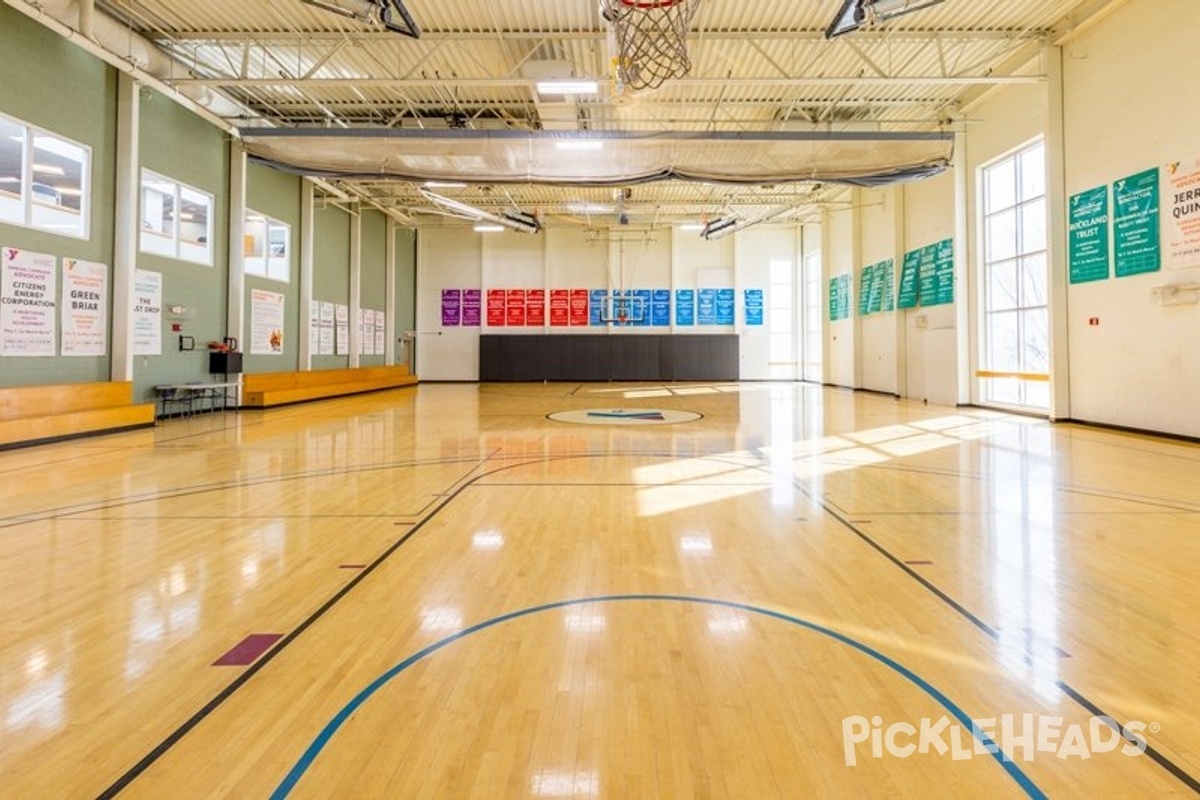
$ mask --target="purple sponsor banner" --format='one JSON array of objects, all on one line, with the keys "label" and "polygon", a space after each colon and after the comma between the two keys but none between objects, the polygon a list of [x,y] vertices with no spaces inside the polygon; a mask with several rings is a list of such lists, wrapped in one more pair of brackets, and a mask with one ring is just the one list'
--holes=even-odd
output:
[{"label": "purple sponsor banner", "polygon": [[442,326],[457,326],[460,324],[462,301],[462,291],[457,289],[442,289]]},{"label": "purple sponsor banner", "polygon": [[481,323],[482,294],[480,289],[466,289],[462,291],[461,316],[461,324],[464,326],[473,326],[478,327]]}]

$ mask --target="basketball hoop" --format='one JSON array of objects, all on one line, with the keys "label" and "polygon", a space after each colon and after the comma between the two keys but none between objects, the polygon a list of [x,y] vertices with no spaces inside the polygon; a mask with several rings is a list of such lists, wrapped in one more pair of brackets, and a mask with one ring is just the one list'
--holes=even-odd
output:
[{"label": "basketball hoop", "polygon": [[670,79],[681,78],[689,72],[692,65],[688,54],[686,38],[693,18],[702,0],[601,0],[601,14],[612,26],[616,40],[612,59],[618,95],[622,90],[635,91],[655,89]]}]

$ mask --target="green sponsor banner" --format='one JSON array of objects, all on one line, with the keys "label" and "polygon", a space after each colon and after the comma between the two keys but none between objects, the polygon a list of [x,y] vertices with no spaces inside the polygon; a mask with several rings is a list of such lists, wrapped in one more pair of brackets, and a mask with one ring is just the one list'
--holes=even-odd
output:
[{"label": "green sponsor banner", "polygon": [[1154,168],[1117,181],[1113,185],[1113,228],[1115,275],[1121,277],[1157,271],[1161,268],[1159,168]]},{"label": "green sponsor banner", "polygon": [[846,273],[830,279],[829,310],[829,321],[836,321],[851,318],[851,309],[852,275]]},{"label": "green sponsor banner", "polygon": [[923,306],[934,305],[937,293],[937,265],[936,260],[937,250],[935,245],[929,245],[919,250],[918,303]]},{"label": "green sponsor banner", "polygon": [[886,312],[893,311],[895,307],[894,264],[893,259],[887,259],[876,266],[875,277],[881,304],[879,310]]},{"label": "green sponsor banner", "polygon": [[910,251],[905,254],[902,264],[896,303],[897,308],[903,309],[916,307],[918,303],[918,284],[920,251]]},{"label": "green sponsor banner", "polygon": [[[869,288],[867,306],[868,313],[877,313],[883,310],[884,283],[887,279],[890,286],[890,275],[885,275],[890,269],[891,261],[885,261],[870,266],[872,282]],[[862,291],[867,291],[865,286]]]},{"label": "green sponsor banner", "polygon": [[1069,198],[1068,215],[1069,283],[1073,284],[1106,279],[1110,278],[1109,259],[1109,229],[1108,186],[1100,186],[1074,195]]},{"label": "green sponsor banner", "polygon": [[867,316],[870,312],[869,303],[870,297],[874,284],[874,265],[870,265],[862,268],[861,273],[859,289],[858,306],[858,312],[859,316]]},{"label": "green sponsor banner", "polygon": [[935,293],[932,302],[927,302],[922,296],[922,305],[936,305],[953,303],[955,298],[954,287],[954,256],[953,243],[952,239],[946,239],[934,245],[935,251],[934,261],[935,283]]}]

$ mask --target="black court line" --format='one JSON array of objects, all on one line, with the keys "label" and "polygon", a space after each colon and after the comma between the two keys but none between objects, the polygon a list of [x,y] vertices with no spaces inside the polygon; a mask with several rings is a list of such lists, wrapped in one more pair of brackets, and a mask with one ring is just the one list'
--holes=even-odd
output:
[{"label": "black court line", "polygon": [[[917,572],[859,528],[838,510],[832,502],[815,498],[801,482],[796,482],[797,489],[824,508],[828,514],[960,615],[995,641],[999,641],[999,632]],[[1145,754],[1170,774],[1197,794],[1200,794],[1200,781],[1173,762],[1145,740]],[[1119,733],[1125,728],[1125,723],[1106,712],[1080,692],[1062,680],[1057,680],[1055,686],[1093,715],[1115,721]]]},{"label": "black court line", "polygon": [[[444,495],[444,500],[349,581],[273,647],[171,733],[99,795],[99,800],[109,800],[126,788],[147,769],[322,617],[465,491],[496,472],[569,459],[635,455],[656,458],[680,456],[674,453],[639,452],[635,453],[585,453],[543,457],[500,466],[472,478],[464,477],[459,479],[457,488]],[[800,480],[792,484],[815,504],[992,639],[999,640],[998,632],[851,523],[826,500],[816,498]],[[1200,795],[1200,782],[1147,743],[1145,753],[1186,786]],[[1065,682],[1058,681],[1058,688],[1094,715],[1116,720]],[[486,464],[490,456],[480,461],[467,475]],[[768,470],[760,463],[749,468]]]},{"label": "black court line", "polygon": [[[203,721],[289,645],[297,639],[405,544],[465,491],[484,478],[501,471],[571,458],[592,458],[606,455],[594,454],[550,457],[514,464],[505,464],[471,478],[465,476],[457,481],[458,487],[447,493],[441,503],[361,570],[356,571],[354,577],[223,689],[200,708],[97,796],[97,800],[111,800],[127,787],[193,729]],[[490,460],[489,455],[476,464],[475,470],[482,467]],[[645,453],[650,457],[663,457],[669,455],[664,453]]]}]

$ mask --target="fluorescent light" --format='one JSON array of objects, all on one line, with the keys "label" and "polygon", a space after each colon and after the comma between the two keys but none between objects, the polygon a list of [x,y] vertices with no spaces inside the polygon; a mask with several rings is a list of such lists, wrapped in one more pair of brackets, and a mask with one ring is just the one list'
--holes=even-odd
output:
[{"label": "fluorescent light", "polygon": [[427,188],[456,189],[466,188],[467,184],[462,182],[444,181],[427,181],[422,185]]},{"label": "fluorescent light", "polygon": [[603,141],[595,139],[562,139],[554,141],[556,149],[564,151],[597,151],[603,149]]},{"label": "fluorescent light", "polygon": [[485,233],[503,232],[506,228],[504,226],[497,224],[481,224],[473,226],[474,232]]},{"label": "fluorescent light", "polygon": [[679,226],[680,231],[695,232],[704,230],[705,226],[700,223],[684,223]]},{"label": "fluorescent light", "polygon": [[61,176],[65,174],[64,170],[60,167],[53,165],[40,164],[35,162],[32,166],[33,171],[45,174]]},{"label": "fluorescent light", "polygon": [[605,214],[610,213],[614,210],[612,206],[592,203],[567,203],[567,209],[569,213],[578,214]]},{"label": "fluorescent light", "polygon": [[16,183],[21,182],[19,178],[9,176],[0,177],[0,183]]},{"label": "fluorescent light", "polygon": [[598,93],[598,82],[594,80],[559,79],[539,81],[535,84],[538,94],[560,94],[564,95],[593,94]]}]

